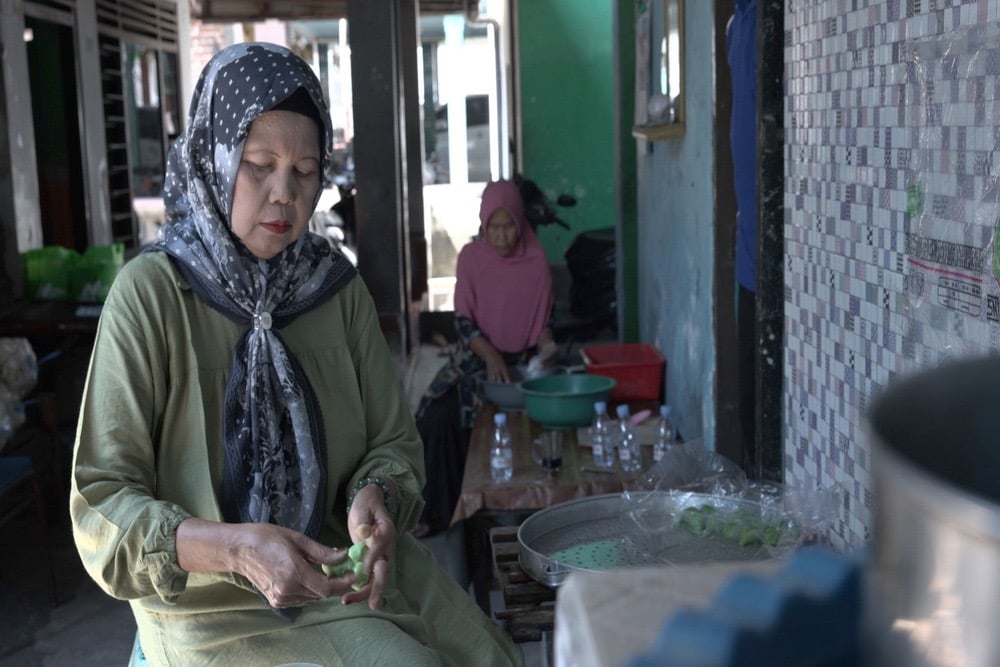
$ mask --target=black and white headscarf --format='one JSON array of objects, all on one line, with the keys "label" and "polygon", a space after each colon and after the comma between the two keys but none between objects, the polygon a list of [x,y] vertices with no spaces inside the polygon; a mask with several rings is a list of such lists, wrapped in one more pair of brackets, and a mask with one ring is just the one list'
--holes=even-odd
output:
[{"label": "black and white headscarf", "polygon": [[284,251],[268,261],[254,257],[229,228],[235,178],[252,121],[303,88],[318,112],[310,115],[321,124],[321,173],[325,173],[331,158],[331,123],[318,81],[307,63],[284,47],[263,43],[240,43],[220,51],[206,66],[194,90],[186,132],[175,141],[168,156],[165,190],[167,224],[161,229],[161,238],[150,250],[166,251],[199,296],[229,318],[248,327],[233,352],[222,425],[226,465],[222,489],[224,519],[235,522],[269,522],[295,529],[315,538],[319,533],[326,500],[326,448],[314,390],[280,335],[280,329],[298,316],[330,298],[356,274],[353,265],[320,237],[307,231]]}]

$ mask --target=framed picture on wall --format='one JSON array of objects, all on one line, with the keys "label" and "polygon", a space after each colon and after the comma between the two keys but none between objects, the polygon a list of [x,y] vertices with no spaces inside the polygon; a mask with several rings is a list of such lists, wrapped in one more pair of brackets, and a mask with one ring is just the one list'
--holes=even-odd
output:
[{"label": "framed picture on wall", "polygon": [[660,140],[684,135],[684,0],[640,0],[637,6],[635,26],[636,58],[636,77],[635,124],[632,132],[634,137],[649,140]]}]

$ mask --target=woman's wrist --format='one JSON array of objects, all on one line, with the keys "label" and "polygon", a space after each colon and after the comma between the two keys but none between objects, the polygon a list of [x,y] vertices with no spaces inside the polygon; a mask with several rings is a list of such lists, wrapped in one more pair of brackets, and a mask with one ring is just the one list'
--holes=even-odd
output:
[{"label": "woman's wrist", "polygon": [[381,490],[382,494],[382,503],[386,510],[395,522],[397,516],[398,496],[395,489],[395,485],[389,480],[383,477],[377,476],[368,476],[361,479],[354,485],[348,494],[347,503],[347,512],[350,513],[351,508],[358,494],[370,487],[374,487]]},{"label": "woman's wrist", "polygon": [[470,343],[470,348],[474,354],[478,356],[487,364],[495,363],[499,360],[502,361],[502,357],[498,351],[486,337],[481,335],[474,337]]},{"label": "woman's wrist", "polygon": [[553,345],[555,342],[553,333],[550,328],[545,328],[541,333],[538,340],[538,347],[540,350],[548,345]]},{"label": "woman's wrist", "polygon": [[241,548],[237,541],[238,532],[233,530],[230,524],[205,520],[192,517],[184,520],[178,526],[176,534],[176,548],[178,565],[187,572],[238,572],[239,555]]}]

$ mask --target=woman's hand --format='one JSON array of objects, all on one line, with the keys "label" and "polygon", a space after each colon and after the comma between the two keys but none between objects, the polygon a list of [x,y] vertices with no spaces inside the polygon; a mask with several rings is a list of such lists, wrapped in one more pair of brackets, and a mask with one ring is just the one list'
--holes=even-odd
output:
[{"label": "woman's hand", "polygon": [[486,360],[486,369],[487,379],[492,382],[510,382],[511,380],[509,369],[498,353],[495,358],[490,358]]},{"label": "woman's hand", "polygon": [[535,377],[545,369],[552,368],[557,364],[558,358],[558,349],[555,343],[551,339],[546,342],[538,346],[537,354],[530,358],[528,365],[527,374],[528,378]]},{"label": "woman's hand", "polygon": [[296,607],[318,600],[350,592],[355,579],[353,573],[337,577],[328,577],[314,565],[323,563],[336,564],[347,558],[347,550],[328,547],[296,531],[272,524],[257,523],[225,524],[190,518],[180,524],[177,531],[177,554],[179,566],[190,572],[232,572],[245,576],[274,608]]},{"label": "woman's hand", "polygon": [[361,488],[354,497],[348,517],[348,529],[354,542],[365,541],[369,548],[365,558],[365,567],[370,573],[369,583],[357,591],[350,591],[342,597],[342,604],[350,604],[367,599],[370,609],[375,610],[381,608],[383,601],[383,593],[388,581],[390,564],[395,552],[396,527],[384,503],[383,491],[378,485],[370,484]]},{"label": "woman's hand", "polygon": [[558,362],[558,347],[555,342],[553,333],[550,327],[546,327],[541,333],[539,339],[537,356],[541,361],[543,367],[548,368],[555,366]]},{"label": "woman's hand", "polygon": [[483,336],[477,336],[470,341],[470,349],[485,362],[486,370],[486,380],[493,382],[511,382],[510,372],[499,351]]}]

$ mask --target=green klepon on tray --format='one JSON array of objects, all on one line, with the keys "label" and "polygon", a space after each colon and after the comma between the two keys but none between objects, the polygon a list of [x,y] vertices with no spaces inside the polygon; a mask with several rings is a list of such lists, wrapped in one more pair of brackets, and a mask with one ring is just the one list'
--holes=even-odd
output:
[{"label": "green klepon on tray", "polygon": [[680,514],[678,523],[699,536],[720,535],[724,538],[737,542],[741,546],[756,546],[765,545],[773,547],[778,545],[782,534],[786,529],[778,519],[766,519],[759,514],[745,511],[719,512],[716,507],[710,504],[696,506],[688,506]]},{"label": "green klepon on tray", "polygon": [[[519,552],[517,561],[528,575],[545,585],[557,587],[571,571],[596,571],[620,568],[720,562],[765,560],[779,557],[797,544],[800,528],[781,514],[752,501],[697,493],[640,492],[627,498],[621,493],[590,496],[556,504],[534,513],[518,529]],[[763,517],[777,521],[777,535],[768,534],[767,525],[759,526]],[[765,540],[777,543],[771,547]]]}]

